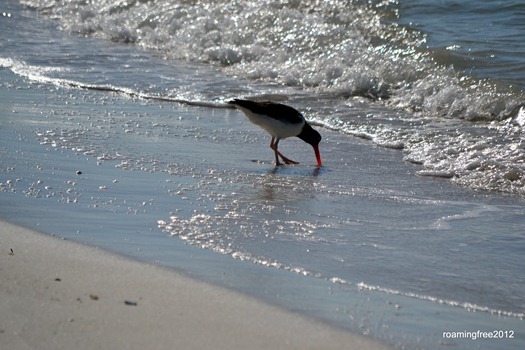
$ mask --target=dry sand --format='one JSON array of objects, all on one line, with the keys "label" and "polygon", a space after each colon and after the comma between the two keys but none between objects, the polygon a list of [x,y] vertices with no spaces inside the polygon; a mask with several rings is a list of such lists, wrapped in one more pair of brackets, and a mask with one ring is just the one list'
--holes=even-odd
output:
[{"label": "dry sand", "polygon": [[337,329],[235,292],[198,281],[171,270],[126,259],[95,248],[42,234],[4,222],[0,222],[0,341],[3,349],[210,349],[386,349],[383,345],[368,338]]}]

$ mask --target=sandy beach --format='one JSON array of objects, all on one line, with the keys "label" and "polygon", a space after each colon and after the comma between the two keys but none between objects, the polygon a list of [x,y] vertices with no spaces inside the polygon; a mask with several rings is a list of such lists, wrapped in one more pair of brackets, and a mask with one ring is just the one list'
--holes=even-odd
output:
[{"label": "sandy beach", "polygon": [[218,287],[194,280],[174,271],[130,260],[90,247],[45,235],[1,221],[0,293],[0,341],[5,349],[241,349],[386,349],[381,344],[364,337],[335,329],[323,324],[265,304],[249,297]]}]

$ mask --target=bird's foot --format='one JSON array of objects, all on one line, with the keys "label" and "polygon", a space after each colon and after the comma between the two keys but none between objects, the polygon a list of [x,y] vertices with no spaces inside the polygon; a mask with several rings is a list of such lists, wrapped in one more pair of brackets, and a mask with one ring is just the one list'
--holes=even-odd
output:
[{"label": "bird's foot", "polygon": [[272,144],[269,146],[275,151],[275,155],[276,165],[277,166],[281,165],[279,158],[281,158],[285,164],[299,164],[299,163],[288,158],[283,155],[277,150],[276,146],[277,145],[273,143],[273,138],[272,140]]},{"label": "bird's foot", "polygon": [[299,164],[299,162],[294,161],[285,157],[281,156],[281,157],[285,164]]}]

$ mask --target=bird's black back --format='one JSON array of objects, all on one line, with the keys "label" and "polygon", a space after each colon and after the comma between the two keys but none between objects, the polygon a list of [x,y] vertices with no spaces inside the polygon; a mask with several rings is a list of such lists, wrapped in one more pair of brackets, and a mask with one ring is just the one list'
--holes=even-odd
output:
[{"label": "bird's black back", "polygon": [[253,113],[265,115],[271,118],[287,123],[294,124],[298,124],[303,122],[304,118],[301,113],[292,107],[282,104],[269,101],[259,102],[237,99],[235,99],[227,103],[231,104],[236,105],[249,110]]}]

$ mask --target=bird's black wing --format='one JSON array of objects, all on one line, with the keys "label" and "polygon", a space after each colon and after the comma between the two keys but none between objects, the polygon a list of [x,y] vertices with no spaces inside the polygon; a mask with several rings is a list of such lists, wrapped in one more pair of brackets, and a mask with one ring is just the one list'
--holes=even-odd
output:
[{"label": "bird's black wing", "polygon": [[247,100],[235,99],[227,103],[229,103],[249,110],[253,113],[265,115],[274,119],[280,120],[285,123],[294,124],[299,124],[303,122],[304,118],[301,113],[292,107],[282,104],[269,101],[258,102]]}]

